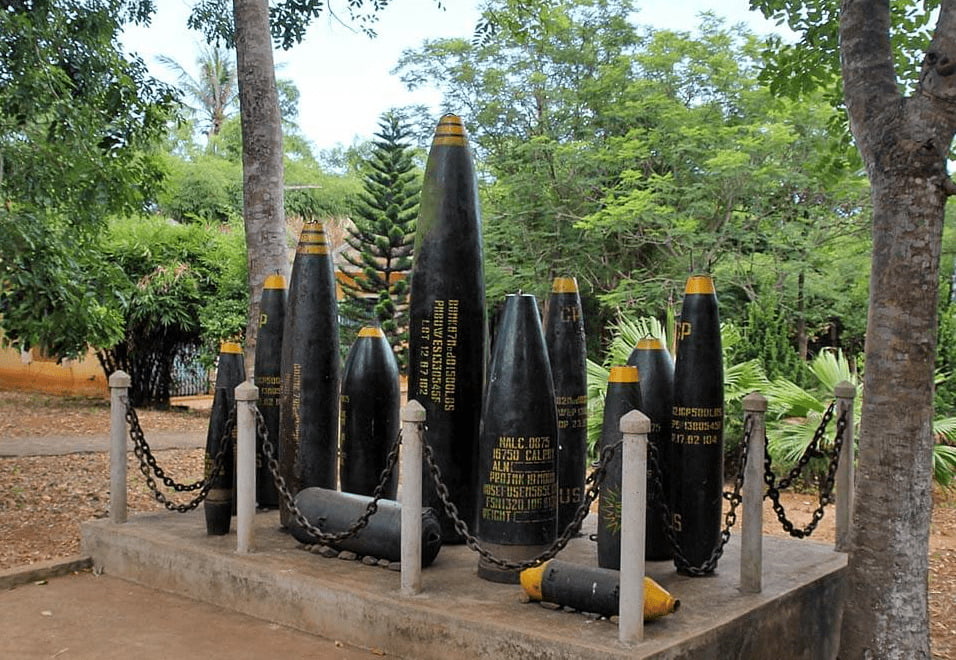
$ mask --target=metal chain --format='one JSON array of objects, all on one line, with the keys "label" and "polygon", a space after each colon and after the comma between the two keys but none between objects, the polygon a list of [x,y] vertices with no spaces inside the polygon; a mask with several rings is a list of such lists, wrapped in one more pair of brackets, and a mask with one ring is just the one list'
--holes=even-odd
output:
[{"label": "metal chain", "polygon": [[126,419],[129,425],[129,434],[135,448],[140,447],[145,460],[156,477],[162,480],[165,486],[177,492],[189,492],[200,489],[204,486],[205,478],[190,484],[182,484],[178,483],[166,475],[164,470],[159,466],[146,439],[135,410],[126,399]]},{"label": "metal chain", "polygon": [[576,511],[575,515],[552,545],[534,558],[521,561],[512,561],[499,558],[481,546],[477,538],[470,533],[467,524],[460,518],[457,506],[451,500],[447,486],[443,482],[440,469],[436,462],[430,445],[423,441],[423,452],[439,498],[446,514],[452,520],[456,532],[463,537],[468,548],[477,553],[487,562],[505,570],[522,570],[537,566],[555,557],[579,531],[584,519],[590,511],[591,506],[598,496],[607,472],[607,467],[617,449],[623,444],[621,440],[602,449],[597,466],[586,479],[586,483],[591,484],[586,491],[584,500]]},{"label": "metal chain", "polygon": [[[236,424],[235,414],[231,415],[224,426],[219,448],[209,472],[202,480],[186,485],[179,484],[165,475],[164,471],[158,465],[139,423],[138,416],[126,398],[126,417],[130,429],[129,434],[134,446],[133,450],[140,463],[140,469],[155,500],[162,504],[167,510],[183,513],[194,509],[205,500],[216,479],[224,469],[225,458],[231,445],[234,444],[233,432]],[[171,501],[159,489],[151,473],[155,474],[168,487],[180,492],[200,491],[193,500],[183,504],[178,504]]]},{"label": "metal chain", "polygon": [[257,436],[262,439],[262,454],[266,458],[268,467],[275,481],[276,488],[296,523],[320,542],[326,544],[335,544],[353,537],[362,529],[368,525],[369,519],[378,511],[378,502],[384,498],[384,492],[396,464],[399,450],[402,440],[402,434],[400,430],[387,456],[385,466],[380,474],[379,482],[373,491],[372,499],[368,504],[364,513],[343,532],[335,533],[327,533],[310,523],[295,504],[294,496],[288,488],[285,479],[280,473],[278,460],[275,455],[275,448],[269,438],[266,423],[260,411],[255,407]]},{"label": "metal chain", "polygon": [[832,495],[847,423],[847,410],[843,411],[837,421],[837,430],[829,460],[828,469],[820,490],[819,505],[814,511],[810,522],[801,529],[797,529],[787,517],[785,509],[780,501],[780,490],[787,488],[800,473],[809,460],[808,456],[826,456],[827,452],[822,452],[818,448],[826,428],[833,415],[835,401],[828,408],[813,438],[798,465],[789,472],[788,477],[776,483],[769,451],[766,451],[764,480],[768,487],[767,494],[771,501],[774,510],[784,530],[795,538],[805,538],[811,535],[824,515],[825,509],[833,500]]},{"label": "metal chain", "polygon": [[674,553],[675,564],[678,570],[695,577],[707,575],[714,571],[728,541],[731,535],[730,530],[736,522],[736,510],[742,501],[741,492],[744,480],[744,475],[749,453],[749,445],[754,423],[752,415],[745,416],[743,438],[739,447],[739,470],[735,478],[733,490],[722,492],[722,498],[730,502],[730,507],[724,516],[724,526],[720,534],[720,542],[716,545],[708,559],[699,567],[692,566],[683,553],[672,523],[672,514],[668,505],[663,485],[662,471],[656,445],[648,442],[650,474],[665,535]]}]

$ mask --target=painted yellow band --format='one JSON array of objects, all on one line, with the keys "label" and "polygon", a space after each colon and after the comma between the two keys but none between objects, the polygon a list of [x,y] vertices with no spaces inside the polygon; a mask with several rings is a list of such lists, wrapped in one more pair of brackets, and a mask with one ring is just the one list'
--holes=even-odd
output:
[{"label": "painted yellow band", "polygon": [[578,288],[576,278],[572,277],[557,277],[553,279],[552,293],[578,293]]},{"label": "painted yellow band", "polygon": [[460,118],[457,115],[449,114],[441,118],[437,127],[435,133],[432,143],[433,146],[467,146],[467,134]]},{"label": "painted yellow band", "polygon": [[235,354],[242,354],[242,349],[240,344],[235,342],[227,342],[221,342],[220,353]]},{"label": "painted yellow band", "polygon": [[366,326],[361,328],[357,336],[360,338],[364,337],[381,338],[385,336],[383,331],[378,327]]},{"label": "painted yellow band", "polygon": [[612,366],[610,372],[608,382],[623,383],[632,383],[639,382],[638,368],[634,366]]},{"label": "painted yellow band", "polygon": [[539,601],[543,599],[541,587],[544,572],[549,562],[546,562],[541,565],[523,570],[520,574],[520,583],[525,592],[531,600]]},{"label": "painted yellow band", "polygon": [[278,274],[274,274],[269,276],[265,280],[264,285],[264,289],[286,289],[286,282],[284,277]]},{"label": "painted yellow band", "polygon": [[325,255],[329,254],[329,249],[327,245],[323,244],[300,244],[296,250],[296,254],[317,255]]},{"label": "painted yellow band", "polygon": [[664,346],[660,340],[656,338],[644,338],[638,341],[636,348],[642,350],[660,350],[664,348]]},{"label": "painted yellow band", "polygon": [[685,289],[685,294],[715,294],[715,289],[713,279],[709,276],[692,276],[687,281]]}]

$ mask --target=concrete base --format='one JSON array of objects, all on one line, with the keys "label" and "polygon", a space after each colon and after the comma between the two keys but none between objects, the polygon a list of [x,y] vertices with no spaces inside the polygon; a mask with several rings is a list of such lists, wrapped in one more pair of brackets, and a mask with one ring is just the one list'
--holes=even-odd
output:
[{"label": "concrete base", "polygon": [[[276,511],[256,514],[256,553],[237,555],[234,532],[226,537],[207,537],[201,512],[187,514],[144,514],[118,525],[103,519],[82,524],[82,551],[93,557],[94,566],[113,576],[215,604],[239,612],[362,647],[383,649],[388,655],[412,658],[605,658],[820,659],[836,657],[846,558],[827,545],[772,537],[764,537],[764,586],[762,594],[742,594],[737,590],[739,559],[737,542],[732,538],[714,576],[702,578],[678,576],[670,562],[649,562],[648,573],[682,602],[677,613],[646,625],[644,642],[629,647],[618,643],[615,623],[522,601],[521,587],[491,583],[476,577],[477,555],[462,546],[444,546],[433,565],[423,572],[423,594],[413,597],[401,597],[399,573],[357,562],[325,558],[303,551],[290,536],[279,531]],[[596,545],[585,538],[576,538],[560,556],[563,560],[595,565]],[[593,515],[585,524],[593,531]]]}]

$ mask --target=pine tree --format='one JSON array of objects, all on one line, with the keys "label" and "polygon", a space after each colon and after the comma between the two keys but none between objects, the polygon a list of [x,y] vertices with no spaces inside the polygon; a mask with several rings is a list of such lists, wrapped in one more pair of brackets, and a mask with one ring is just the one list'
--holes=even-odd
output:
[{"label": "pine tree", "polygon": [[351,269],[340,268],[346,276],[341,281],[346,298],[340,309],[341,315],[352,322],[353,332],[361,325],[378,324],[390,340],[401,368],[406,366],[408,319],[407,296],[415,227],[421,186],[421,175],[413,160],[413,150],[407,141],[413,133],[401,114],[388,110],[382,115],[363,179],[363,192],[357,204],[356,215],[347,230],[346,241],[350,249],[344,251],[341,256]]}]

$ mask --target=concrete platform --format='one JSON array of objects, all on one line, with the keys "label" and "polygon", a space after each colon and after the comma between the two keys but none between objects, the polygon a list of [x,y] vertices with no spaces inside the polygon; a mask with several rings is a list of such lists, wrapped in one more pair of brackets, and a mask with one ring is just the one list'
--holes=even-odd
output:
[{"label": "concrete platform", "polygon": [[[845,556],[820,543],[764,537],[764,593],[743,595],[737,590],[739,557],[736,538],[731,538],[714,577],[692,578],[676,575],[670,562],[649,563],[647,572],[682,602],[677,613],[645,626],[645,642],[630,647],[618,643],[615,623],[521,601],[521,587],[490,583],[476,577],[477,555],[462,546],[446,546],[423,575],[424,594],[413,597],[400,596],[400,573],[354,561],[324,558],[303,551],[294,539],[278,530],[277,512],[256,514],[256,553],[236,555],[234,532],[224,537],[207,537],[201,512],[142,514],[119,526],[104,519],[82,524],[82,551],[92,556],[95,568],[111,575],[361,647],[382,649],[390,656],[413,658],[674,658],[819,659],[836,657]],[[594,565],[597,547],[585,537],[574,540],[559,558]],[[593,530],[593,515],[586,523]]]}]

